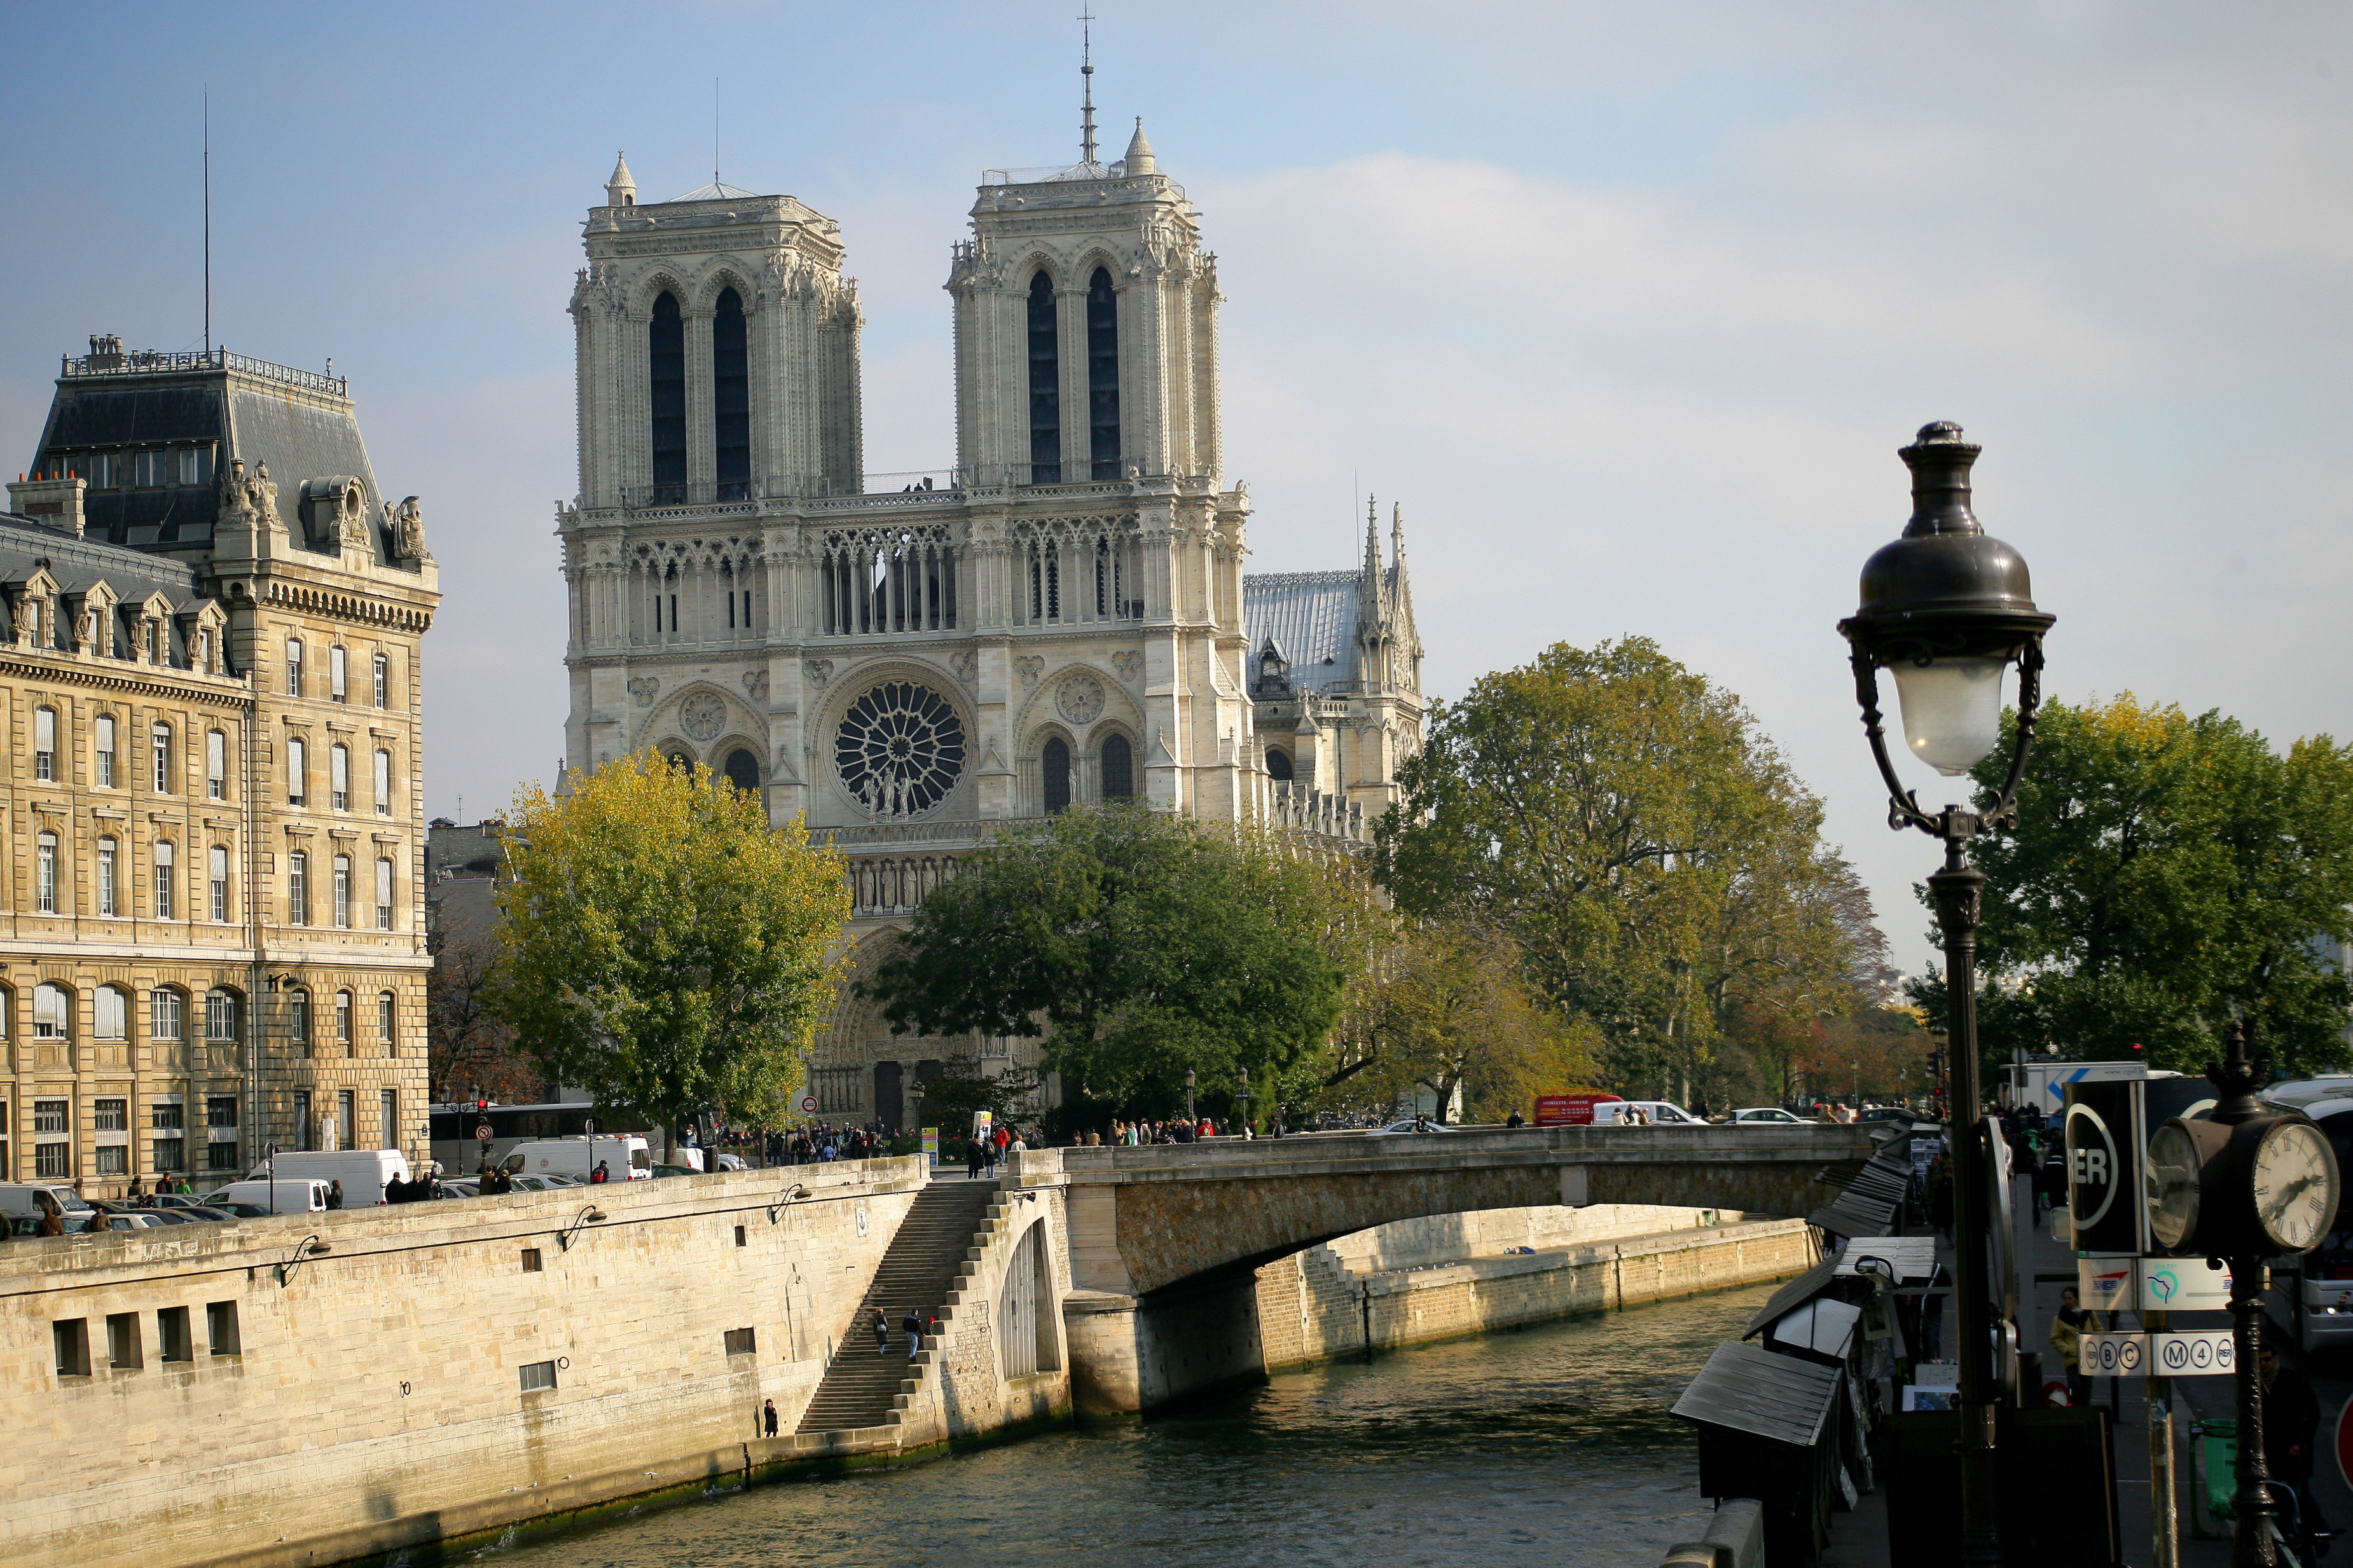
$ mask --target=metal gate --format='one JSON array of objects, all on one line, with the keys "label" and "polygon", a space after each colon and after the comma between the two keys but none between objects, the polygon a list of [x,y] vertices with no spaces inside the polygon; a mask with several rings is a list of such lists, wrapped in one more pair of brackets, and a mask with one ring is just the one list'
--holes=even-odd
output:
[{"label": "metal gate", "polygon": [[1039,1369],[1039,1289],[1041,1221],[1032,1224],[1014,1251],[1000,1288],[997,1318],[1001,1365],[1007,1381],[1035,1375]]}]

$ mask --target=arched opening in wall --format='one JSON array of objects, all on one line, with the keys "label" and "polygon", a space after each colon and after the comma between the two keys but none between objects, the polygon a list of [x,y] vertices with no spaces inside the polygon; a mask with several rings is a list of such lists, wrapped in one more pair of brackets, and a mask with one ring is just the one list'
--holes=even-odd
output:
[{"label": "arched opening in wall", "polygon": [[896,1061],[884,1061],[874,1064],[874,1115],[889,1131],[895,1133],[902,1130],[904,1108],[902,1068]]},{"label": "arched opening in wall", "polygon": [[1270,748],[1266,753],[1266,771],[1271,779],[1282,782],[1290,782],[1294,778],[1291,757],[1283,751]]},{"label": "arched opening in wall", "polygon": [[1098,267],[1091,279],[1086,305],[1092,477],[1098,481],[1121,478],[1116,294],[1108,270]]},{"label": "arched opening in wall", "polygon": [[748,495],[751,466],[747,331],[742,302],[736,289],[730,288],[721,292],[712,318],[712,369],[717,497],[721,500],[744,499]]},{"label": "arched opening in wall", "polygon": [[649,330],[651,480],[655,503],[684,501],[687,474],[684,327],[678,300],[665,289],[655,300]]},{"label": "arched opening in wall", "polygon": [[738,749],[730,752],[723,764],[723,771],[726,778],[737,788],[747,793],[756,792],[760,786],[759,766],[755,758],[746,750]]},{"label": "arched opening in wall", "polygon": [[1101,750],[1101,795],[1105,801],[1132,798],[1134,795],[1132,747],[1126,737],[1114,733],[1105,738]]},{"label": "arched opening in wall", "polygon": [[1056,815],[1067,809],[1071,802],[1071,758],[1068,744],[1059,737],[1051,737],[1045,743],[1041,756],[1043,805],[1046,815]]},{"label": "arched opening in wall", "polygon": [[1050,275],[1042,268],[1032,277],[1027,304],[1030,452],[1029,483],[1056,483],[1061,479],[1058,337],[1055,291]]},{"label": "arched opening in wall", "polygon": [[673,743],[664,749],[664,760],[674,772],[691,773],[696,764],[696,759],[691,752],[681,744]]},{"label": "arched opening in wall", "polygon": [[1049,1274],[1050,1261],[1043,1243],[1044,1221],[1033,1222],[1010,1257],[998,1297],[997,1325],[1002,1375],[1008,1382],[1059,1368],[1059,1349],[1049,1308],[1055,1297]]}]

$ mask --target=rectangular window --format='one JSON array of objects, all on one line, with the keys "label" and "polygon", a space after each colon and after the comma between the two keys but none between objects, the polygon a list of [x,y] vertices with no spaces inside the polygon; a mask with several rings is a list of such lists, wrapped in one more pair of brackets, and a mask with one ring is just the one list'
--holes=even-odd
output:
[{"label": "rectangular window", "polygon": [[121,458],[120,454],[100,454],[88,456],[83,458],[90,488],[94,489],[116,488],[121,482]]},{"label": "rectangular window", "polygon": [[126,1039],[128,1005],[126,994],[114,986],[102,986],[94,993],[94,1034],[100,1039]]},{"label": "rectangular window", "polygon": [[159,841],[153,848],[155,919],[167,921],[175,919],[175,858],[173,845],[167,841]]},{"label": "rectangular window", "polygon": [[210,918],[216,922],[225,923],[228,919],[228,903],[227,851],[226,847],[215,846],[209,851]]},{"label": "rectangular window", "polygon": [[287,742],[287,782],[288,804],[298,806],[304,804],[307,764],[306,747],[303,740],[290,737]]},{"label": "rectangular window", "polygon": [[381,1147],[387,1150],[397,1150],[399,1146],[398,1105],[397,1090],[386,1089],[380,1091]]},{"label": "rectangular window", "polygon": [[127,1143],[100,1144],[94,1151],[94,1173],[101,1176],[120,1176],[129,1174],[129,1151]]},{"label": "rectangular window", "polygon": [[286,675],[286,694],[300,697],[302,692],[302,645],[299,640],[290,639],[285,644]]},{"label": "rectangular window", "polygon": [[556,1369],[553,1360],[524,1364],[519,1369],[521,1388],[525,1393],[555,1389],[556,1385]]},{"label": "rectangular window", "polygon": [[207,1303],[206,1315],[210,1354],[216,1356],[241,1354],[237,1304],[234,1300]]},{"label": "rectangular window", "polygon": [[393,879],[392,861],[386,858],[376,862],[375,891],[376,930],[386,931],[392,930],[393,899]]},{"label": "rectangular window", "polygon": [[346,649],[341,646],[332,646],[330,651],[330,695],[332,701],[341,702],[346,701]]},{"label": "rectangular window", "polygon": [[173,988],[162,987],[151,992],[151,1038],[156,1043],[177,1043],[185,1037],[185,999],[182,993]]},{"label": "rectangular window", "polygon": [[[293,1111],[295,1122],[293,1147],[299,1151],[310,1151],[313,1146],[313,1129],[311,1117],[311,1094],[307,1091],[296,1091],[293,1095]],[[307,1044],[307,1033],[297,1037]]]},{"label": "rectangular window", "polygon": [[389,816],[392,813],[391,754],[387,750],[377,750],[375,754],[374,792],[374,804],[376,815]]},{"label": "rectangular window", "polygon": [[374,706],[380,710],[387,707],[388,682],[388,660],[385,656],[377,655],[373,658],[373,689]]},{"label": "rectangular window", "polygon": [[183,1131],[185,1125],[185,1105],[177,1100],[159,1100],[151,1102],[151,1126],[153,1130],[174,1132]]},{"label": "rectangular window", "polygon": [[306,851],[292,851],[288,856],[288,923],[299,926],[309,925],[309,912]]},{"label": "rectangular window", "polygon": [[235,1130],[238,1124],[238,1100],[233,1096],[216,1096],[206,1098],[206,1125],[209,1130]]},{"label": "rectangular window", "polygon": [[[291,1039],[307,1048],[312,1042],[310,992],[297,988],[289,994],[289,1014]],[[297,1095],[307,1113],[308,1096],[307,1092]]]},{"label": "rectangular window", "polygon": [[537,1272],[543,1271],[543,1259],[541,1250],[536,1248],[525,1248],[521,1251],[521,1268],[522,1272]]},{"label": "rectangular window", "polygon": [[353,1000],[351,993],[340,990],[335,996],[335,1037],[338,1042],[348,1045],[353,1039]]},{"label": "rectangular window", "polygon": [[[379,994],[378,1004],[379,1037],[389,1046],[395,1038],[396,1022],[396,1000],[393,993],[386,992]],[[394,1054],[388,1050],[387,1055]]]},{"label": "rectangular window", "polygon": [[39,782],[54,782],[57,776],[55,760],[56,745],[56,712],[47,708],[40,708],[35,712],[35,779]]},{"label": "rectangular window", "polygon": [[116,746],[116,721],[112,716],[101,715],[96,719],[94,726],[94,787],[114,788],[114,763]]},{"label": "rectangular window", "polygon": [[106,1321],[110,1363],[115,1370],[137,1370],[143,1364],[137,1313],[109,1314]]},{"label": "rectangular window", "polygon": [[53,1340],[57,1370],[59,1376],[88,1376],[90,1373],[86,1320],[75,1319],[53,1321]]},{"label": "rectangular window", "polygon": [[116,863],[117,858],[117,841],[110,836],[98,839],[97,858],[97,895],[98,913],[102,917],[111,918],[117,915]]},{"label": "rectangular window", "polygon": [[226,799],[226,733],[219,731],[210,731],[206,738],[206,763],[207,796],[213,799]]},{"label": "rectangular window", "polygon": [[129,1127],[127,1098],[98,1098],[92,1101],[93,1112],[93,1131],[97,1132],[126,1132]]},{"label": "rectangular window", "polygon": [[71,1177],[69,1145],[64,1142],[36,1142],[36,1174],[37,1178],[64,1180]]},{"label": "rectangular window", "polygon": [[58,840],[55,833],[42,832],[37,837],[37,902],[39,912],[53,914],[58,912]]},{"label": "rectangular window", "polygon": [[755,1354],[755,1331],[749,1327],[725,1331],[723,1334],[724,1353],[730,1356]]},{"label": "rectangular window", "polygon": [[36,1100],[34,1106],[34,1131],[37,1134],[65,1134],[69,1129],[69,1101],[59,1100]]},{"label": "rectangular window", "polygon": [[152,1148],[154,1168],[158,1173],[175,1172],[185,1169],[185,1139],[181,1137],[152,1139]]},{"label": "rectangular window", "polygon": [[340,1090],[337,1094],[337,1149],[349,1150],[355,1147],[355,1090]]},{"label": "rectangular window", "polygon": [[350,810],[349,753],[347,747],[338,744],[331,747],[331,809],[340,812]]},{"label": "rectangular window", "polygon": [[339,929],[349,929],[351,922],[351,864],[349,857],[338,855],[332,858],[332,923]]},{"label": "rectangular window", "polygon": [[166,1363],[190,1362],[194,1357],[188,1310],[184,1307],[160,1309],[156,1313],[159,1356]]},{"label": "rectangular window", "polygon": [[208,1171],[235,1171],[239,1168],[238,1145],[235,1141],[213,1142],[207,1145],[206,1164]]},{"label": "rectangular window", "polygon": [[153,766],[153,791],[158,794],[172,794],[172,752],[173,731],[171,724],[159,722],[153,725],[151,733]]},{"label": "rectangular window", "polygon": [[739,1225],[733,1227],[734,1237],[734,1245],[740,1247],[747,1246],[747,1231],[744,1226]]}]

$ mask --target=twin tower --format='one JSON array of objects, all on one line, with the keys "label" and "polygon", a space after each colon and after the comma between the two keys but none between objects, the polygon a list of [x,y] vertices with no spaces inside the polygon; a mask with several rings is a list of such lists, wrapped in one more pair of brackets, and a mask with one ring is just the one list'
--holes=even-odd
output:
[{"label": "twin tower", "polygon": [[643,202],[624,159],[586,224],[586,259],[572,298],[578,353],[579,493],[558,515],[570,595],[568,762],[586,767],[649,745],[761,791],[776,820],[803,813],[858,862],[861,915],[902,914],[989,825],[1127,796],[1213,819],[1269,819],[1353,837],[1393,797],[1395,765],[1419,743],[1423,703],[1400,531],[1348,571],[1245,579],[1248,486],[1227,484],[1220,428],[1216,269],[1184,189],[1162,172],[1139,122],[1123,160],[1096,161],[1090,112],[1085,156],[1069,168],[987,171],[952,260],[956,427],[954,464],[917,476],[865,473],[860,414],[860,308],[839,225],[797,200],[712,184],[668,201]]}]

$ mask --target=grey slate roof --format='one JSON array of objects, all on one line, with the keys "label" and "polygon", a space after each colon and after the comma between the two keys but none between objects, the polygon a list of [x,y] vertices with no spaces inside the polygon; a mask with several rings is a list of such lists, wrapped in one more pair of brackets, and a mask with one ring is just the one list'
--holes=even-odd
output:
[{"label": "grey slate roof", "polygon": [[[79,540],[39,521],[0,511],[0,583],[20,584],[44,566],[69,595],[83,593],[102,581],[113,590],[121,605],[135,605],[159,591],[170,601],[175,615],[170,625],[174,661],[185,662],[185,630],[177,616],[198,604],[195,568],[174,559],[108,543],[87,535]],[[13,639],[16,634],[13,605],[0,601],[0,637]]]},{"label": "grey slate roof", "polygon": [[1332,682],[1354,680],[1356,676],[1356,638],[1361,579],[1359,572],[1324,572],[1246,576],[1244,580],[1244,619],[1250,654],[1255,658],[1271,637],[1290,665],[1293,687],[1303,691],[1319,689]]}]

